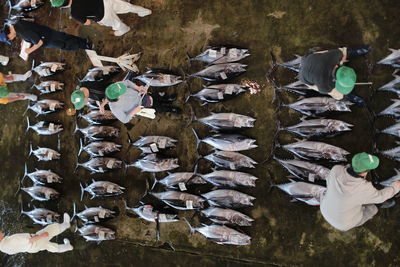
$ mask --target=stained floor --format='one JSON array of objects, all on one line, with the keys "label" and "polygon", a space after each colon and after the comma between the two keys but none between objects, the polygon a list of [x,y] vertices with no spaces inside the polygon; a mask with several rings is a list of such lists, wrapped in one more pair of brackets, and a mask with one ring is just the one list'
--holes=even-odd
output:
[{"label": "stained floor", "polygon": [[[161,225],[161,241],[155,242],[155,225],[124,215],[123,200],[132,206],[137,204],[145,189],[145,180],[152,177],[133,168],[104,175],[91,175],[81,168],[74,174],[80,137],[73,133],[76,119],[63,112],[46,117],[46,120],[60,120],[66,129],[60,134],[62,159],[54,163],[38,163],[34,158],[28,158],[29,143],[57,148],[58,136],[40,137],[31,132],[25,133],[26,123],[24,113],[27,104],[21,102],[0,107],[0,129],[1,161],[0,178],[3,186],[0,193],[2,218],[0,222],[0,229],[8,234],[24,231],[36,232],[40,227],[32,224],[29,218],[19,215],[21,203],[27,208],[33,205],[71,213],[74,201],[81,210],[84,205],[99,205],[120,210],[119,216],[105,224],[117,230],[117,240],[99,244],[86,242],[73,231],[64,233],[75,247],[73,252],[62,254],[39,253],[32,255],[1,256],[2,266],[255,266],[267,265],[290,266],[396,266],[400,264],[398,235],[398,220],[400,213],[399,207],[381,211],[374,219],[363,226],[345,233],[334,230],[322,218],[318,208],[291,201],[289,197],[275,189],[270,190],[270,184],[286,182],[287,173],[275,162],[264,163],[249,172],[259,177],[256,189],[244,190],[257,198],[254,207],[242,211],[256,219],[254,225],[243,230],[253,238],[250,246],[238,247],[215,245],[198,234],[189,237],[189,230],[184,222]],[[102,55],[119,56],[126,52],[133,53],[141,51],[143,55],[138,64],[142,72],[148,67],[168,68],[177,72],[189,74],[202,68],[201,64],[188,64],[187,55],[195,55],[208,45],[231,44],[249,48],[252,55],[242,62],[249,65],[247,73],[234,81],[252,80],[263,86],[259,95],[243,95],[225,103],[202,106],[195,100],[183,104],[189,90],[196,91],[202,87],[202,81],[191,78],[186,83],[166,90],[179,94],[178,104],[184,109],[183,116],[163,115],[154,120],[135,119],[127,129],[121,125],[122,135],[117,141],[124,144],[124,150],[116,156],[127,162],[134,162],[139,156],[139,151],[126,145],[127,130],[134,137],[146,135],[167,135],[180,140],[174,153],[179,157],[182,171],[192,170],[196,158],[195,141],[191,132],[192,126],[204,137],[209,129],[197,123],[187,126],[190,121],[190,105],[199,117],[214,112],[229,111],[257,117],[256,127],[244,133],[257,139],[258,148],[244,153],[262,163],[272,152],[272,142],[278,118],[284,126],[296,123],[300,117],[298,113],[283,109],[276,115],[277,102],[273,102],[274,92],[264,77],[271,65],[270,50],[282,61],[291,60],[294,54],[303,54],[313,47],[330,48],[368,44],[374,47],[367,60],[358,59],[350,64],[357,68],[359,80],[372,81],[375,88],[389,81],[393,69],[376,65],[369,75],[367,66],[386,56],[389,48],[400,48],[397,18],[400,5],[397,1],[291,1],[287,0],[255,1],[243,1],[143,0],[134,3],[153,9],[153,15],[143,18],[132,15],[122,15],[123,19],[134,29],[123,37],[114,38],[108,29],[96,25],[80,27],[70,19],[67,10],[52,9],[47,5],[33,14],[39,23],[93,40],[97,52]],[[356,125],[352,132],[325,141],[343,147],[353,153],[361,151],[373,152],[376,140],[378,150],[395,147],[395,139],[387,136],[375,136],[374,126],[380,129],[395,122],[387,118],[372,119],[368,109],[354,108],[351,114],[331,116]],[[30,168],[50,168],[64,177],[64,183],[56,187],[63,195],[59,201],[44,203],[31,202],[29,196],[23,193],[15,195],[26,162]],[[49,97],[67,102],[79,79],[83,77],[91,65],[84,52],[62,52],[50,50],[39,50],[30,57],[36,61],[61,61],[69,64],[69,69],[57,79],[66,83],[66,91]],[[79,182],[89,183],[92,178],[114,181],[128,189],[121,197],[91,201],[86,194],[83,203],[79,201],[80,191]],[[0,45],[0,53],[13,57],[8,67],[0,67],[0,71],[21,73],[31,68],[31,62],[24,62],[18,58],[19,47]],[[371,110],[379,111],[389,105],[391,96],[385,93],[373,94],[373,88],[358,87],[356,93],[368,100]],[[295,80],[295,74],[287,70],[278,69],[272,74],[281,85]],[[385,159],[377,173],[384,179],[393,175],[396,163]],[[28,82],[10,85],[14,91],[29,91],[34,79]],[[200,226],[199,216],[193,212],[182,212],[179,216],[189,218],[194,225]],[[285,143],[292,142],[296,136],[281,134],[278,142]],[[198,168],[200,172],[207,173],[212,167],[203,161]],[[295,101],[296,95],[281,94],[283,102]],[[199,153],[203,155],[212,150],[205,145],[201,145]],[[32,112],[28,112],[31,121],[39,121]],[[281,151],[276,151],[282,158],[291,156]],[[3,4],[2,19],[9,10]],[[85,156],[81,156],[79,162],[86,160]]]}]

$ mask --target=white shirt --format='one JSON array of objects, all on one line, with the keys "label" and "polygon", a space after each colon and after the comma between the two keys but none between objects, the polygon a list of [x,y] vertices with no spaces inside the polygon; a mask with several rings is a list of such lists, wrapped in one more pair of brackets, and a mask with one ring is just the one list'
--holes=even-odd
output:
[{"label": "white shirt", "polygon": [[19,233],[21,234],[16,234],[9,236],[4,237],[0,242],[0,251],[7,254],[11,255],[24,252],[28,252],[32,249],[32,245],[34,245],[29,242],[30,237],[32,236],[28,233]]}]

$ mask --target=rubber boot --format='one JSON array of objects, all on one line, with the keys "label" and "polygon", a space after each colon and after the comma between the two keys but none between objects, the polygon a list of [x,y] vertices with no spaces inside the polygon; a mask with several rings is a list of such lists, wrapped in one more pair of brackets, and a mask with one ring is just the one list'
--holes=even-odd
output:
[{"label": "rubber boot", "polygon": [[359,56],[363,56],[369,53],[372,49],[372,47],[368,45],[364,45],[353,49],[349,48],[347,51],[347,59],[350,59]]}]

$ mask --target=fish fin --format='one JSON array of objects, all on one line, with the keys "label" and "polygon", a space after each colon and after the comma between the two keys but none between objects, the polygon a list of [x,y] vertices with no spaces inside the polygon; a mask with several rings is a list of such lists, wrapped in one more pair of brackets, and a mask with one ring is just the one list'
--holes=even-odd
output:
[{"label": "fish fin", "polygon": [[189,226],[190,230],[190,235],[193,235],[195,232],[195,228],[193,228],[191,224],[189,222],[184,216],[183,219],[188,226]]},{"label": "fish fin", "polygon": [[81,194],[80,201],[84,200],[83,199],[84,192],[84,188],[81,182],[80,184],[81,190]]},{"label": "fish fin", "polygon": [[28,155],[29,156],[31,156],[33,152],[33,150],[32,143],[29,144],[30,150],[30,151]]},{"label": "fish fin", "polygon": [[202,141],[203,140],[199,139],[199,137],[195,130],[194,129],[193,127],[192,130],[192,131],[195,137],[196,141],[196,153],[198,149],[200,144]]},{"label": "fish fin", "polygon": [[160,223],[158,217],[158,215],[156,219],[155,218],[156,226],[156,241],[158,242],[160,239]]},{"label": "fish fin", "polygon": [[25,117],[27,118],[27,125],[26,132],[28,132],[28,131],[31,127],[29,117]]},{"label": "fish fin", "polygon": [[400,175],[400,173],[399,169],[395,169],[396,175]]},{"label": "fish fin", "polygon": [[83,150],[83,142],[81,137],[79,141],[80,141],[80,146],[78,154],[78,158],[79,157]]},{"label": "fish fin", "polygon": [[70,219],[70,223],[76,215],[76,205],[74,201],[73,206],[73,214],[71,218]]}]

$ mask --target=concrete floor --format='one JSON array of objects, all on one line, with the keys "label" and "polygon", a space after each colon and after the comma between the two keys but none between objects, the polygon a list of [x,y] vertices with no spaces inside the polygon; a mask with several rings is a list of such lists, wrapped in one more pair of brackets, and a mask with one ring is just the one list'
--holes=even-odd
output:
[{"label": "concrete floor", "polygon": [[[76,119],[63,112],[44,118],[48,120],[60,120],[66,129],[60,134],[62,159],[53,163],[39,163],[32,158],[28,158],[29,144],[57,147],[57,137],[39,137],[31,131],[25,134],[26,123],[23,114],[27,104],[21,102],[0,107],[0,139],[2,167],[0,173],[3,189],[0,193],[1,229],[7,233],[27,231],[34,232],[41,229],[25,216],[19,217],[19,210],[22,201],[26,210],[28,204],[71,213],[73,201],[81,208],[85,205],[99,205],[120,210],[119,216],[105,224],[117,230],[117,240],[99,244],[86,242],[73,231],[66,232],[62,237],[69,237],[76,250],[59,255],[46,253],[32,255],[0,256],[2,266],[135,266],[254,266],[260,265],[299,266],[398,266],[400,262],[397,232],[400,209],[396,207],[381,211],[374,219],[363,226],[345,233],[334,230],[323,219],[318,208],[291,201],[289,197],[275,189],[269,190],[271,184],[286,182],[286,172],[275,162],[264,163],[249,172],[259,177],[256,189],[244,190],[257,198],[254,208],[242,210],[256,220],[254,225],[243,230],[252,237],[252,245],[243,247],[224,246],[213,244],[198,233],[189,237],[189,230],[184,222],[161,225],[161,241],[155,242],[155,225],[125,215],[123,208],[124,199],[133,207],[145,190],[145,180],[152,177],[133,168],[104,175],[91,175],[83,168],[74,174],[79,144],[78,135],[73,134]],[[142,72],[148,67],[169,68],[178,72],[192,73],[202,68],[200,64],[188,64],[185,54],[196,55],[207,45],[230,44],[250,48],[252,56],[242,61],[249,65],[247,73],[237,78],[237,82],[247,79],[262,84],[262,93],[255,95],[248,94],[220,104],[201,106],[195,99],[184,105],[188,90],[197,91],[203,85],[199,79],[189,79],[187,83],[167,90],[179,94],[178,104],[184,109],[183,116],[163,115],[152,121],[146,119],[135,119],[129,132],[131,136],[148,135],[167,135],[180,140],[176,152],[181,164],[180,171],[191,171],[196,158],[195,141],[187,124],[190,119],[190,104],[199,116],[208,115],[210,111],[218,112],[226,111],[249,115],[257,118],[256,127],[244,133],[257,139],[258,148],[244,153],[261,162],[270,155],[277,117],[285,125],[295,124],[300,117],[298,113],[284,110],[275,117],[276,103],[272,103],[274,92],[264,77],[271,64],[270,50],[274,52],[280,61],[291,60],[294,54],[305,54],[310,47],[332,48],[345,45],[371,44],[375,50],[369,55],[370,62],[375,62],[388,54],[387,48],[400,48],[399,29],[396,17],[400,8],[400,3],[393,1],[245,1],[143,0],[134,3],[153,9],[153,15],[141,19],[134,15],[122,15],[123,19],[134,29],[123,37],[115,38],[108,29],[98,25],[81,26],[69,19],[68,10],[53,9],[47,5],[33,14],[39,23],[93,40],[97,52],[102,55],[114,56],[142,51],[143,55],[138,64]],[[361,151],[373,152],[374,144],[374,125],[380,129],[393,123],[392,119],[380,118],[372,126],[367,109],[354,108],[351,114],[332,116],[356,125],[354,131],[325,141],[355,153]],[[63,194],[60,200],[47,203],[30,202],[30,197],[23,193],[15,194],[26,161],[30,168],[50,168],[64,177],[64,183],[56,187]],[[63,61],[69,65],[69,70],[55,78],[68,84],[66,91],[48,97],[65,101],[70,108],[69,96],[91,65],[84,52],[62,52],[42,49],[31,56],[36,61]],[[91,200],[86,196],[81,204],[79,182],[89,182],[92,178],[114,181],[128,189],[121,197]],[[391,69],[377,65],[369,76],[366,61],[359,59],[351,63],[357,70],[359,79],[373,81],[375,88],[390,80]],[[12,57],[8,67],[0,67],[0,71],[22,73],[30,68],[32,62],[24,62],[18,58],[19,47],[0,45],[0,53]],[[388,105],[390,96],[382,92],[370,98],[373,89],[361,87],[356,89],[357,94],[370,100],[371,110],[379,111]],[[118,142],[124,143],[124,150],[116,156],[128,162],[134,162],[139,156],[139,151],[129,148],[126,142],[128,128],[117,124],[123,130]],[[384,159],[378,172],[382,179],[392,176],[397,163]],[[294,81],[295,75],[290,71],[279,69],[272,74],[281,85]],[[387,136],[377,136],[377,148],[384,149],[395,146],[394,139]],[[31,81],[10,85],[11,90],[30,91]],[[200,217],[192,212],[180,212],[180,217],[188,217],[196,226],[200,225]],[[283,133],[279,139],[282,144],[293,141],[295,136]],[[194,126],[203,137],[209,132],[207,128],[195,122]],[[202,162],[198,171],[205,173],[211,169],[209,164]],[[286,94],[281,96],[285,102],[294,101],[297,96]],[[205,155],[211,148],[201,144],[200,154]],[[40,120],[27,112],[32,121]],[[290,157],[279,150],[280,157]],[[173,245],[175,251],[169,250],[167,244]],[[2,7],[3,18],[7,7]],[[81,156],[79,162],[86,160],[85,156]]]}]

